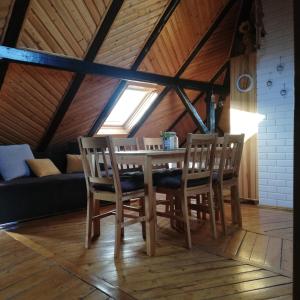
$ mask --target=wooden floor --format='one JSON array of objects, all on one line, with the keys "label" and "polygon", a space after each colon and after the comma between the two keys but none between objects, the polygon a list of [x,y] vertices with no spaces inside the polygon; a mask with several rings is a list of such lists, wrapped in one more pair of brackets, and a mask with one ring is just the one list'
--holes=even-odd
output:
[{"label": "wooden floor", "polygon": [[[139,224],[126,228],[121,260],[117,261],[113,260],[114,227],[113,217],[106,218],[102,225],[100,239],[94,243],[91,250],[84,249],[83,241],[85,225],[84,211],[25,223],[21,226],[0,232],[0,299],[164,299],[278,299],[292,299],[292,283],[290,275],[292,271],[291,249],[292,241],[291,229],[292,223],[292,213],[243,205],[244,229],[230,228],[231,235],[225,238],[221,237],[216,241],[211,239],[208,224],[196,224],[192,226],[193,246],[192,250],[185,249],[182,236],[170,229],[166,219],[159,219],[157,251],[156,257],[147,257],[145,244],[141,236],[141,229]],[[277,248],[281,248],[280,254]]]}]

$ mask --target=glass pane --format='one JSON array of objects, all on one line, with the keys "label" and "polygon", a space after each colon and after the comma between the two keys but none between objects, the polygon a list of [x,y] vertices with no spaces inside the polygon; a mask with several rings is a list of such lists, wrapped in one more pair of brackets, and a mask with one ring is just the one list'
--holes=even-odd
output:
[{"label": "glass pane", "polygon": [[127,88],[123,93],[119,100],[112,111],[109,116],[106,120],[104,124],[105,126],[109,125],[122,126],[128,119],[137,108],[148,92],[140,89]]}]

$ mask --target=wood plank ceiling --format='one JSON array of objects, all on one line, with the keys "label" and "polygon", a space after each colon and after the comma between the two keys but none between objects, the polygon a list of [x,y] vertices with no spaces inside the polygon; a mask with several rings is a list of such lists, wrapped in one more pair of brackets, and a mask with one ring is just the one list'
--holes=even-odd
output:
[{"label": "wood plank ceiling", "polygon": [[[234,32],[234,27],[237,13],[239,8],[239,3],[237,3],[225,18],[217,30],[214,32],[209,40],[194,59],[188,67],[181,77],[183,78],[194,79],[205,81],[210,81],[218,70],[229,57],[230,48]],[[176,126],[175,128],[169,128],[170,126],[185,109],[185,108],[176,93],[170,92],[168,96],[172,98],[165,97],[161,103],[159,104],[136,134],[137,137],[146,136],[158,136],[160,131],[169,129],[177,131],[181,143],[183,140],[187,133],[195,131],[195,125],[190,116],[186,115]],[[204,121],[206,117],[206,112],[204,102],[204,96],[203,98],[196,107],[198,112]],[[159,71],[163,73],[167,72],[167,69],[163,69],[160,63],[155,63],[153,60],[152,64],[148,64],[148,70],[153,70],[149,68],[155,68],[157,72],[158,70],[156,66],[160,67]],[[189,98],[193,99],[197,96],[197,92],[193,91],[187,91]],[[166,115],[166,107],[171,106],[170,113]],[[181,66],[177,66],[179,70]]]},{"label": "wood plank ceiling", "polygon": [[[0,94],[0,144],[28,143],[34,148],[38,146],[62,100],[74,74],[65,72],[24,65],[10,64]],[[83,59],[111,4],[111,0],[80,0],[72,1],[48,0],[31,0],[23,26],[18,40],[17,47],[49,52],[79,59]],[[174,76],[227,3],[229,0],[181,0],[140,65],[139,70]],[[131,68],[150,35],[163,14],[170,0],[125,0],[96,57],[95,62],[126,68]],[[86,134],[118,85],[119,81],[108,77],[88,75],[84,80],[53,138],[50,145],[62,144],[75,139],[80,135]],[[228,57],[239,5],[241,1],[237,0],[236,4],[183,74],[182,78],[195,79],[203,81],[209,81]],[[175,92],[171,91],[157,107],[137,133],[137,136],[147,135],[157,136],[161,130],[166,130],[185,109]],[[0,0],[0,40],[4,33],[13,1],[9,0]],[[193,129],[188,115],[175,127],[181,137]],[[205,118],[203,101],[200,101],[197,107],[201,116]],[[186,91],[192,99],[198,95],[196,91]]]},{"label": "wood plank ceiling", "polygon": [[11,0],[3,0],[1,1],[0,2],[0,41],[2,41],[6,28],[6,26],[8,22],[9,15],[12,7],[13,1]]}]

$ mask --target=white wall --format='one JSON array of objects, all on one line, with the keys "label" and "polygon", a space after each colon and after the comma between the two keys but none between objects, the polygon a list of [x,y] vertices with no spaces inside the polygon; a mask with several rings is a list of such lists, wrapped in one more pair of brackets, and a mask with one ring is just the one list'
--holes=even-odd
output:
[{"label": "white wall", "polygon": [[[265,115],[265,119],[259,124],[258,141],[258,151],[259,189],[259,204],[293,208],[293,124],[294,102],[294,56],[293,33],[293,5],[292,0],[262,0],[265,14],[264,21],[265,27],[267,34],[262,42],[262,46],[257,55],[257,105],[258,113]],[[279,63],[281,55],[284,68],[282,73],[276,72],[276,67]],[[284,82],[287,90],[287,96],[283,97],[279,94]],[[270,78],[273,82],[273,86],[269,89],[265,84]]]}]

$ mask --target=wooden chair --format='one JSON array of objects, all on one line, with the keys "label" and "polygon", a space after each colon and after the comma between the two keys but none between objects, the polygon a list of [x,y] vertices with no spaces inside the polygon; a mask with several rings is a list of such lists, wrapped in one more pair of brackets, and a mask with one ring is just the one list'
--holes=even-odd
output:
[{"label": "wooden chair", "polygon": [[[163,140],[161,137],[153,138],[147,137],[143,137],[143,145],[145,150],[163,150]],[[168,195],[166,195],[166,199],[157,199],[156,204],[157,205],[164,205],[165,207],[165,212],[159,211],[156,212],[157,216],[165,217],[170,218],[170,205],[171,201],[168,197]],[[169,169],[169,165],[167,164],[161,164],[153,166],[154,172],[154,177],[160,174],[155,174],[155,170],[158,170]],[[158,194],[161,194],[158,189]]]},{"label": "wooden chair", "polygon": [[224,234],[228,233],[227,232],[225,217],[223,191],[226,188],[230,188],[231,192],[231,206],[232,220],[233,224],[237,224],[242,228],[242,219],[239,195],[239,172],[242,153],[244,141],[244,134],[239,135],[235,135],[225,134],[223,140],[219,138],[218,142],[222,147],[220,158],[219,168],[215,176],[213,184],[217,199],[218,204],[220,207],[222,226]]},{"label": "wooden chair", "polygon": [[[145,218],[144,213],[141,217],[141,208],[135,208],[131,209],[139,213],[138,216],[131,214],[125,215],[133,220],[124,221],[123,202],[135,198],[144,198],[144,184],[143,180],[138,180],[130,177],[120,178],[118,167],[116,160],[114,147],[111,137],[79,137],[78,140],[81,153],[87,188],[87,212],[86,235],[85,244],[86,248],[90,248],[92,239],[100,235],[100,219],[110,215],[115,214],[115,257],[119,256],[122,233],[124,226],[140,222],[145,222]],[[99,214],[100,202],[102,200],[109,201],[115,204],[115,210],[103,214]],[[101,162],[104,167],[102,171],[100,167]]]},{"label": "wooden chair", "polygon": [[188,197],[206,193],[208,196],[208,201],[209,205],[211,226],[213,237],[216,238],[216,229],[212,190],[212,182],[214,159],[216,144],[216,136],[209,134],[188,134],[186,146],[186,150],[182,175],[179,175],[163,177],[157,184],[159,188],[176,199],[180,201],[181,212],[182,216],[174,214],[173,218],[183,221],[186,237],[187,247],[191,249],[191,239],[188,208]]}]

